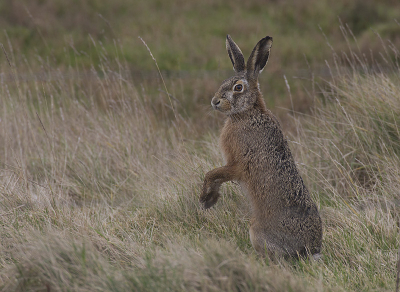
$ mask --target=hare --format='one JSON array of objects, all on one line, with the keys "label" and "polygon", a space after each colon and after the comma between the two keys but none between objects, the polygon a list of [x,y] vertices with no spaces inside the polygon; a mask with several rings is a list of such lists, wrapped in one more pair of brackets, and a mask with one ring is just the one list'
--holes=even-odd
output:
[{"label": "hare", "polygon": [[266,107],[259,88],[258,78],[259,74],[264,68],[268,60],[273,38],[268,36],[260,40],[254,48],[246,64],[242,52],[228,34],[226,41],[226,47],[236,74],[224,81],[212,99],[211,104],[213,108],[225,114],[227,118],[220,136],[220,145],[227,165],[209,171],[205,176],[200,201],[206,209],[214,205],[220,196],[219,188],[222,183],[229,181],[237,181],[250,200],[252,209],[252,216],[250,230],[250,240],[255,250],[262,255],[268,254],[272,259],[276,256],[295,257],[311,255],[317,259],[320,255],[322,236],[322,223],[317,207],[312,200],[296,166],[287,141],[277,119]]}]

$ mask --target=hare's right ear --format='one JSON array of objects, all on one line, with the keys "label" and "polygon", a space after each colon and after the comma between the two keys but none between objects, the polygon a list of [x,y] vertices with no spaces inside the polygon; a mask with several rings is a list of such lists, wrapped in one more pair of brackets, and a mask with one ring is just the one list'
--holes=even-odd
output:
[{"label": "hare's right ear", "polygon": [[245,70],[245,62],[244,57],[240,49],[230,36],[231,35],[227,35],[226,44],[226,48],[228,52],[228,54],[232,62],[233,66],[233,68],[237,73],[246,71]]},{"label": "hare's right ear", "polygon": [[259,74],[264,68],[268,60],[273,41],[272,37],[266,36],[266,37],[260,40],[255,47],[252,52],[248,60],[247,65],[247,72],[248,78],[252,79],[257,80]]}]

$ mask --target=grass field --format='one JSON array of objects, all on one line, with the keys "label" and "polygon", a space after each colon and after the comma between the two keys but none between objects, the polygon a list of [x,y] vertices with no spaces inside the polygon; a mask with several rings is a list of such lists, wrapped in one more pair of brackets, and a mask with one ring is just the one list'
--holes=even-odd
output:
[{"label": "grass field", "polygon": [[[63,1],[6,1],[0,4],[0,21],[6,28],[1,40],[5,53],[1,52],[0,97],[0,291],[395,291],[400,235],[400,69],[398,64],[400,27],[392,18],[400,20],[398,1],[356,1],[349,6],[346,1],[300,1],[293,5],[287,1],[265,2],[215,1],[190,2],[138,1],[133,6],[124,0],[110,2],[93,0],[72,6]],[[267,34],[274,36],[271,60],[264,71],[261,86],[266,100],[283,124],[298,166],[320,211],[324,226],[323,259],[317,262],[307,260],[272,262],[256,256],[248,236],[250,212],[248,201],[234,182],[222,186],[222,196],[214,208],[203,211],[198,201],[204,173],[223,163],[216,140],[224,117],[210,110],[209,103],[220,82],[230,74],[231,65],[225,51],[224,40],[227,33],[231,34],[247,56],[258,39]],[[165,78],[166,88],[155,70],[155,63],[138,35],[145,39]],[[301,79],[292,77],[306,71]]]},{"label": "grass field", "polygon": [[[225,38],[228,32],[240,46],[245,55],[249,55],[255,43],[264,35],[274,36],[273,56],[268,65],[268,74],[261,75],[261,83],[269,97],[265,99],[269,107],[290,107],[283,75],[290,81],[292,93],[300,101],[294,105],[296,110],[307,111],[310,105],[307,91],[311,84],[303,79],[311,80],[313,74],[325,78],[329,76],[325,66],[325,60],[332,61],[332,45],[336,51],[353,51],[370,57],[372,51],[377,56],[382,49],[382,43],[386,46],[400,47],[400,3],[396,0],[366,0],[346,1],[309,0],[293,1],[283,0],[266,3],[262,0],[240,1],[205,0],[201,1],[117,0],[64,1],[60,0],[3,0],[0,4],[0,24],[4,29],[0,40],[8,49],[8,41],[12,43],[16,65],[24,64],[26,57],[35,74],[45,64],[64,72],[71,68],[83,70],[93,67],[98,71],[107,58],[125,60],[134,79],[142,84],[147,91],[155,95],[160,84],[154,77],[155,65],[138,36],[144,39],[155,56],[173,95],[182,102],[181,113],[187,112],[189,117],[200,119],[198,104],[207,104],[219,82],[231,74],[231,64],[226,61]],[[343,31],[340,26],[351,28],[353,36]],[[8,66],[2,55],[1,66]],[[389,61],[394,61],[393,53]]]}]

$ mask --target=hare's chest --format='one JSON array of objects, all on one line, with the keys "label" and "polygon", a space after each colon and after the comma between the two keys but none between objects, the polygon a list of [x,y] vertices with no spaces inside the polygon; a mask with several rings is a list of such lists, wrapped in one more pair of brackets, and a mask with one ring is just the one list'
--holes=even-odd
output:
[{"label": "hare's chest", "polygon": [[246,137],[242,137],[244,136],[239,134],[241,133],[235,129],[230,128],[228,129],[232,131],[222,131],[220,138],[220,145],[223,155],[225,164],[229,164],[240,163],[243,159],[244,152],[248,147],[246,141]]},{"label": "hare's chest", "polygon": [[234,143],[235,143],[233,137],[226,136],[222,136],[221,134],[220,141],[220,146],[225,164],[231,164],[238,159],[234,158],[237,156],[237,150]]}]

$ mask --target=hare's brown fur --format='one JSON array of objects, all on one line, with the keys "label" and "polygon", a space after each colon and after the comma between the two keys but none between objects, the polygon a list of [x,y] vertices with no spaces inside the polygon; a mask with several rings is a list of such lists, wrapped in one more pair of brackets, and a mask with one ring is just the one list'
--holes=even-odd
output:
[{"label": "hare's brown fur", "polygon": [[219,195],[218,189],[222,183],[231,180],[238,181],[250,199],[252,207],[252,217],[250,231],[250,237],[252,244],[256,251],[262,254],[292,256],[311,254],[316,254],[320,252],[322,237],[322,223],[316,205],[312,200],[299,173],[285,137],[282,132],[280,124],[274,116],[265,106],[258,84],[258,75],[267,62],[273,38],[267,37],[261,40],[254,49],[245,66],[242,52],[228,35],[227,40],[227,49],[237,74],[224,81],[212,100],[213,107],[225,113],[228,117],[221,132],[220,141],[226,165],[212,170],[206,174],[200,199],[206,209],[217,203]]}]

